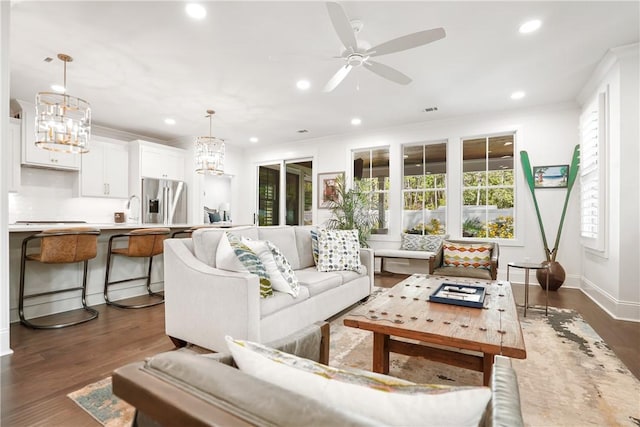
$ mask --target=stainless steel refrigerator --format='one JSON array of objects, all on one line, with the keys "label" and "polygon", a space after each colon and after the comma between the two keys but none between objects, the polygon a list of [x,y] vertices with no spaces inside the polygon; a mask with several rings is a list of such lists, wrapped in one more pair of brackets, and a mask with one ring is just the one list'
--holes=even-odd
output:
[{"label": "stainless steel refrigerator", "polygon": [[186,183],[182,181],[178,181],[148,178],[142,179],[142,222],[145,223],[170,225],[173,224],[187,224],[187,193]]}]

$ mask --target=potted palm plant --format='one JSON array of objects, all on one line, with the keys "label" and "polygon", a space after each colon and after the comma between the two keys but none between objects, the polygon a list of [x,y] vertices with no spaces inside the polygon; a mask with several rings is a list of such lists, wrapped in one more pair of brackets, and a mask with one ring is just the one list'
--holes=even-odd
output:
[{"label": "potted palm plant", "polygon": [[327,228],[345,230],[357,229],[361,247],[368,247],[368,240],[372,230],[378,222],[377,214],[371,211],[368,194],[362,191],[360,183],[356,181],[353,188],[347,189],[343,174],[336,178],[335,185],[336,197],[331,201],[329,207],[333,216],[327,221]]}]

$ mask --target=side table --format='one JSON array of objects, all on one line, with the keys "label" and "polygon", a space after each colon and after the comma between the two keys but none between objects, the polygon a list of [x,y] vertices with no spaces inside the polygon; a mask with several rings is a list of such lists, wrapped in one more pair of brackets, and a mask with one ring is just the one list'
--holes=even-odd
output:
[{"label": "side table", "polygon": [[517,268],[525,270],[525,290],[524,313],[524,317],[526,317],[527,307],[528,309],[529,293],[529,271],[532,270],[547,269],[548,273],[546,283],[545,317],[548,315],[548,301],[549,281],[549,277],[551,274],[549,264],[545,265],[541,263],[519,262],[509,262],[507,266],[507,281],[509,281],[510,268]]}]

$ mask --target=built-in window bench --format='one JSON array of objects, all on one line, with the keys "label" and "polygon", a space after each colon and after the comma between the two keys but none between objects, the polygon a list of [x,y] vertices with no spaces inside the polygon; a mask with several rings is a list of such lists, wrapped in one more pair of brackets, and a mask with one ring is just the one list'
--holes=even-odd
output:
[{"label": "built-in window bench", "polygon": [[384,262],[386,258],[416,259],[429,260],[429,270],[424,273],[428,273],[432,271],[435,260],[436,253],[427,251],[421,251],[397,249],[376,249],[374,253],[374,258],[380,258],[380,272],[385,273]]}]

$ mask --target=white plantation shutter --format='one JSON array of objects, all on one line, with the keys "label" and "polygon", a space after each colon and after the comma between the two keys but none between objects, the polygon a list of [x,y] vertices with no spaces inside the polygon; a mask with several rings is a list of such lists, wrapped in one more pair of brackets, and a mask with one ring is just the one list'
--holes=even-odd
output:
[{"label": "white plantation shutter", "polygon": [[580,119],[580,173],[581,193],[580,197],[581,231],[582,243],[586,247],[600,251],[604,250],[605,200],[606,200],[605,171],[606,131],[606,93],[601,93],[584,109]]}]

